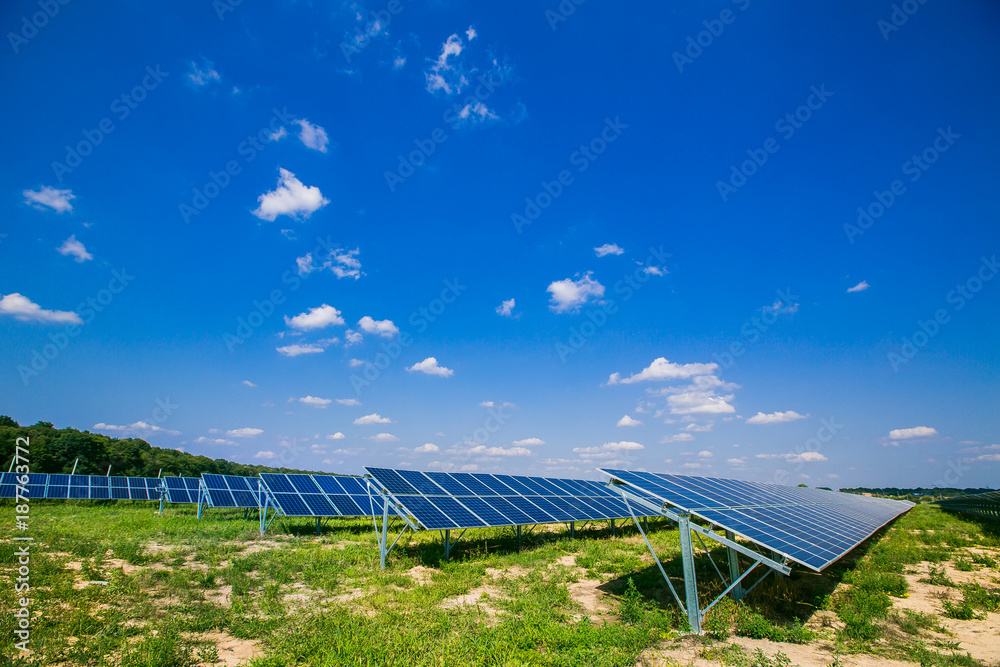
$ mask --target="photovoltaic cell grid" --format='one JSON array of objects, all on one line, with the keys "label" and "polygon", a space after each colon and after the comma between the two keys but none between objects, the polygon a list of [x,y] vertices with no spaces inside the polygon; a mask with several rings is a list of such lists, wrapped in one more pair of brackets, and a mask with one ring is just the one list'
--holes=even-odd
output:
[{"label": "photovoltaic cell grid", "polygon": [[259,478],[211,474],[203,474],[202,476],[209,505],[218,508],[259,508]]},{"label": "photovoltaic cell grid", "polygon": [[261,473],[260,478],[279,510],[287,516],[312,516],[319,517],[342,516],[371,516],[367,490],[360,478],[313,475]]},{"label": "photovoltaic cell grid", "polygon": [[[103,500],[110,499],[133,500],[156,500],[160,499],[161,480],[156,478],[114,477],[83,475],[49,474],[30,474],[27,488],[30,498],[39,499],[82,499]],[[15,498],[17,473],[1,473],[0,478],[0,498]]]},{"label": "photovoltaic cell grid", "polygon": [[828,491],[737,480],[614,470],[601,470],[614,479],[625,483],[629,491],[639,490],[682,511],[702,518],[817,571],[821,570],[848,552],[890,521],[910,508],[913,503]]},{"label": "photovoltaic cell grid", "polygon": [[201,480],[200,478],[182,477],[163,477],[165,497],[168,503],[182,503],[197,504]]},{"label": "photovoltaic cell grid", "polygon": [[[401,506],[427,530],[523,525],[628,518],[632,515],[620,496],[595,481],[473,473],[424,472],[378,468],[366,468],[373,478]],[[648,514],[637,509],[636,516]]]},{"label": "photovoltaic cell grid", "polygon": [[944,509],[980,516],[1000,521],[1000,491],[994,491],[980,494],[968,495],[950,498],[938,501],[937,504]]}]

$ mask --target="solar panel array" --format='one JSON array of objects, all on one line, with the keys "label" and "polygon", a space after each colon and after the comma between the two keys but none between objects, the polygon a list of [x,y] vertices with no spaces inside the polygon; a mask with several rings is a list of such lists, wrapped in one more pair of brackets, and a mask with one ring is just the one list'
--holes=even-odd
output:
[{"label": "solar panel array", "polygon": [[187,503],[194,504],[198,503],[201,480],[200,478],[184,477],[163,477],[165,497],[168,503]]},{"label": "solar panel array", "polygon": [[281,512],[287,516],[309,516],[320,517],[343,516],[371,516],[367,489],[359,478],[317,475],[261,473],[260,479],[268,494]]},{"label": "solar panel array", "polygon": [[[401,506],[426,529],[432,530],[523,525],[626,518],[632,516],[621,497],[598,482],[579,480],[473,473],[424,472],[378,468],[366,468],[373,478]],[[637,515],[646,514],[638,510]]]},{"label": "solar panel array", "polygon": [[980,516],[1000,521],[1000,490],[986,493],[960,496],[941,500],[936,503],[945,509]]},{"label": "solar panel array", "polygon": [[737,480],[614,470],[601,470],[614,479],[625,483],[629,491],[637,489],[682,511],[702,518],[817,571],[821,570],[848,552],[890,521],[910,508],[913,503],[821,490]]},{"label": "solar panel array", "polygon": [[[30,499],[80,499],[105,500],[110,499],[133,500],[160,500],[161,480],[156,478],[54,474],[40,474],[34,473],[29,475],[27,489]],[[0,478],[0,498],[15,498],[17,479],[20,475],[13,473],[1,473]]]},{"label": "solar panel array", "polygon": [[203,474],[202,476],[209,505],[218,508],[259,508],[259,478],[212,474]]}]

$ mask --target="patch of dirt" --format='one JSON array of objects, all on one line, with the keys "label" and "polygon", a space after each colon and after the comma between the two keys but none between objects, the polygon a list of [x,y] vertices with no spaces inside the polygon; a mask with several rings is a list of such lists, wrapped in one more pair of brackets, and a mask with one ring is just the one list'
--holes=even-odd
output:
[{"label": "patch of dirt", "polygon": [[326,599],[325,593],[319,590],[308,588],[305,584],[298,582],[291,587],[297,592],[285,594],[282,598],[288,612],[297,611],[317,606]]},{"label": "patch of dirt", "polygon": [[494,580],[507,579],[512,579],[521,578],[527,576],[530,572],[527,568],[516,565],[506,569],[490,568],[486,568],[485,572],[487,576]]},{"label": "patch of dirt", "polygon": [[216,667],[221,664],[225,667],[236,667],[255,658],[263,656],[263,652],[259,645],[256,641],[236,638],[224,632],[213,632],[209,633],[184,633],[186,638],[196,641],[207,641],[215,644],[218,652],[219,661],[214,663],[199,663],[197,667]]},{"label": "patch of dirt", "polygon": [[207,600],[215,604],[225,607],[231,607],[232,586],[227,585],[216,589],[205,591],[204,595]]},{"label": "patch of dirt", "polygon": [[[836,660],[843,667],[913,667],[913,663],[887,659],[880,656],[860,654],[854,655],[836,655],[833,651],[833,644],[828,642],[799,645],[741,638],[731,638],[727,643],[739,644],[748,654],[752,654],[758,648],[771,659],[780,652],[789,657],[792,665],[800,667],[827,667]],[[701,637],[687,636],[662,647],[648,650],[642,653],[637,663],[639,667],[663,667],[679,665],[690,667],[716,667],[722,663],[719,659],[702,657],[702,652],[706,650],[719,649],[725,644],[717,643],[708,648]]]},{"label": "patch of dirt", "polygon": [[335,543],[329,544],[325,544],[320,548],[329,550],[330,549],[343,550],[348,547],[359,546],[364,546],[364,543],[360,542],[352,541],[342,540]]},{"label": "patch of dirt", "polygon": [[[489,585],[485,585],[472,589],[466,594],[443,600],[439,606],[445,610],[463,607],[475,607],[484,612],[491,620],[499,616],[504,612],[497,609],[489,603],[489,599],[500,599],[504,596],[496,587]],[[490,626],[494,623],[489,622]]]},{"label": "patch of dirt", "polygon": [[336,603],[345,603],[365,597],[367,594],[365,590],[360,588],[353,588],[332,598],[332,601]]},{"label": "patch of dirt", "polygon": [[71,570],[78,571],[82,570],[82,563],[78,561],[70,561],[64,564],[64,566],[67,569]]},{"label": "patch of dirt", "polygon": [[281,548],[282,544],[281,542],[270,540],[259,540],[246,545],[239,543],[233,543],[239,546],[243,546],[242,555],[248,555],[264,551],[267,551]]},{"label": "patch of dirt", "polygon": [[168,553],[184,548],[179,545],[162,545],[152,540],[144,549],[151,555],[164,553]]},{"label": "patch of dirt", "polygon": [[407,576],[413,579],[418,586],[423,586],[432,583],[433,575],[436,570],[423,566],[415,566],[406,572]]},{"label": "patch of dirt", "polygon": [[602,582],[596,579],[587,579],[585,569],[576,566],[576,555],[568,555],[559,558],[555,562],[548,565],[548,569],[553,569],[557,567],[566,567],[574,570],[578,577],[578,581],[567,584],[568,591],[571,599],[582,608],[583,614],[573,614],[572,619],[578,621],[585,617],[590,619],[594,623],[601,623],[616,619],[610,604],[605,600],[606,594],[601,588]]}]

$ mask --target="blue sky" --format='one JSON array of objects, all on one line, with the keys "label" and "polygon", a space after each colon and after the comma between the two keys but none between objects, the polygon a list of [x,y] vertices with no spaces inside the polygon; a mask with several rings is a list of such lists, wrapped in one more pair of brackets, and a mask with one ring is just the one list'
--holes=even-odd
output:
[{"label": "blue sky", "polygon": [[23,424],[43,420],[243,462],[352,473],[367,465],[599,478],[601,466],[835,486],[994,485],[1000,466],[998,162],[997,6],[984,1],[767,6],[753,1],[660,4],[419,2],[233,4],[230,0],[159,6],[5,2],[2,84],[5,91],[0,303],[2,409]]}]

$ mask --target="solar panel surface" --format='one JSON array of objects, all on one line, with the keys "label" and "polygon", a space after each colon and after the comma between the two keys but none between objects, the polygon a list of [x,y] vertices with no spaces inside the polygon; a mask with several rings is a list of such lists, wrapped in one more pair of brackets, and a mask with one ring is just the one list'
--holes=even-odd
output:
[{"label": "solar panel surface", "polygon": [[317,517],[339,516],[338,511],[320,487],[310,475],[292,474],[260,473],[260,477],[263,487],[281,512],[287,516],[311,516]]},{"label": "solar panel surface", "polygon": [[259,478],[211,474],[203,474],[202,479],[205,485],[206,494],[210,506],[218,508],[254,508],[259,507]]},{"label": "solar panel surface", "polygon": [[190,477],[163,477],[165,497],[168,503],[181,503],[196,504],[198,501],[201,479]]},{"label": "solar panel surface", "polygon": [[1000,520],[1000,491],[986,492],[988,493],[966,495],[940,500],[937,504],[945,509]]},{"label": "solar panel surface", "polygon": [[367,486],[363,478],[347,476],[319,475],[312,475],[313,479],[341,516],[372,516],[372,505],[369,498]]},{"label": "solar panel surface", "polygon": [[[30,473],[27,476],[27,484],[23,485],[22,494],[31,499],[40,499],[45,497],[45,489],[47,484],[48,474]],[[19,481],[26,475],[12,472],[0,473],[0,498],[16,498]]]},{"label": "solar panel surface", "polygon": [[[632,516],[621,497],[598,482],[593,481],[474,473],[423,472],[380,468],[365,468],[376,482],[425,529],[432,530],[497,526],[507,526],[627,518]],[[637,516],[646,514],[639,510]]]},{"label": "solar panel surface", "polygon": [[605,469],[601,471],[626,485],[627,491],[639,490],[685,513],[693,514],[815,570],[820,571],[855,547],[887,523],[910,508],[913,503],[821,490],[736,480]]}]

